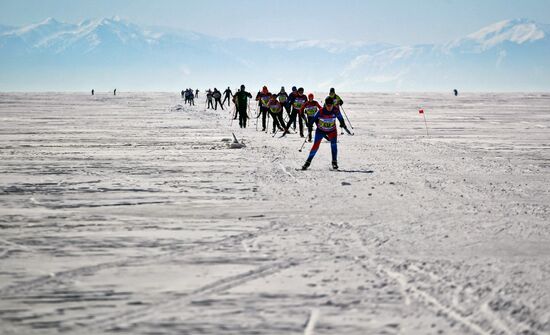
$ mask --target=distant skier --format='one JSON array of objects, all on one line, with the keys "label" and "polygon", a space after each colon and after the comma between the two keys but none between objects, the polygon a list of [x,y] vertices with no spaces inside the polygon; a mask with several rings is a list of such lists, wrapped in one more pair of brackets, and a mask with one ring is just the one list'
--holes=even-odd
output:
[{"label": "distant skier", "polygon": [[233,94],[230,88],[229,86],[224,92],[224,98],[222,104],[224,104],[227,99],[228,105],[229,106],[230,106],[231,96],[232,98]]},{"label": "distant skier", "polygon": [[305,114],[307,121],[306,123],[308,131],[308,141],[311,142],[312,140],[313,120],[314,116],[318,111],[322,109],[322,107],[315,99],[314,101],[314,97],[313,93],[309,93],[311,94],[308,94],[308,100],[302,107],[300,111],[301,115]]},{"label": "distant skier", "polygon": [[214,93],[213,91],[212,95],[215,101],[215,105],[214,109],[217,110],[218,104],[219,104],[222,110],[224,110],[223,105],[221,101],[221,92],[216,89],[218,88],[214,88]]},{"label": "distant skier", "polygon": [[195,98],[198,98],[199,96],[199,91],[197,88],[195,91]]},{"label": "distant skier", "polygon": [[237,89],[235,94],[233,95],[232,100],[235,107],[234,110],[234,114],[233,119],[235,120],[237,119],[239,114],[238,112],[237,105],[237,100],[236,95],[239,91],[240,93],[240,89]]},{"label": "distant skier", "polygon": [[269,112],[272,118],[273,122],[272,121],[273,127],[273,133],[275,133],[277,128],[282,131],[283,131],[284,121],[282,115],[282,108],[283,108],[281,104],[277,99],[277,94],[272,94],[268,103]]},{"label": "distant skier", "polygon": [[[292,105],[292,102],[297,94],[298,94],[296,86],[294,86],[291,88],[292,92],[289,95],[286,105],[288,109],[291,109]],[[293,122],[293,130],[296,130],[296,119],[294,119]],[[288,115],[289,117],[290,120],[291,113],[290,111]]]},{"label": "distant skier", "polygon": [[91,94],[93,97],[95,92],[93,88],[91,91]]},{"label": "distant skier", "polygon": [[116,96],[116,93],[117,89],[115,88],[113,92],[114,96]]},{"label": "distant skier", "polygon": [[184,98],[185,91],[183,89],[181,92],[181,98]]},{"label": "distant skier", "polygon": [[454,89],[454,95],[457,96],[458,96],[458,90],[456,89]]},{"label": "distant skier", "polygon": [[206,96],[208,104],[207,108],[214,108],[213,101],[213,94],[211,90],[209,88],[206,92]]},{"label": "distant skier", "polygon": [[187,89],[185,93],[185,99],[189,104],[194,106],[194,97],[193,90],[191,89]]},{"label": "distant skier", "polygon": [[289,97],[289,96],[286,92],[284,87],[281,87],[280,92],[279,92],[277,97],[279,102],[280,102],[282,106],[286,111],[289,118],[291,113],[290,108],[290,104],[288,103]]},{"label": "distant skier", "polygon": [[285,128],[285,130],[282,136],[285,136],[289,131],[291,124],[296,122],[296,118],[299,117],[299,127],[300,137],[304,137],[303,131],[304,127],[304,116],[300,112],[300,111],[306,102],[308,98],[303,94],[304,90],[301,86],[297,91],[296,95],[291,94],[290,101],[292,107],[292,111],[288,122]]},{"label": "distant skier", "polygon": [[311,162],[319,148],[321,141],[325,138],[331,142],[332,164],[333,169],[338,169],[337,158],[337,135],[338,133],[336,125],[336,119],[339,119],[341,127],[347,130],[344,120],[339,109],[335,107],[333,98],[327,97],[325,100],[325,106],[316,113],[311,120],[312,125],[314,121],[317,125],[314,142],[308,157],[301,170],[305,170],[310,166]]},{"label": "distant skier", "polygon": [[256,101],[258,101],[260,105],[260,111],[262,118],[262,131],[266,131],[266,120],[267,114],[269,110],[268,105],[268,103],[271,97],[271,94],[266,86],[263,86],[262,91],[258,93],[256,97]]},{"label": "distant skier", "polygon": [[239,124],[241,128],[246,128],[246,125],[248,117],[247,111],[248,103],[248,98],[252,99],[252,95],[249,92],[245,91],[245,85],[241,85],[239,90],[233,97],[239,117]]}]

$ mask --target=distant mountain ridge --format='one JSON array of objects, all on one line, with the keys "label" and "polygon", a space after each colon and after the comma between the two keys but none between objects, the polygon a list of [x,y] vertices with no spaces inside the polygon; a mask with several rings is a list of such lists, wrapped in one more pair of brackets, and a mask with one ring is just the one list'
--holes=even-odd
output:
[{"label": "distant mountain ridge", "polygon": [[76,24],[62,22],[49,18],[41,22],[21,27],[0,26],[0,70],[5,74],[0,81],[0,90],[80,90],[95,87],[127,87],[134,90],[171,90],[189,86],[207,87],[248,83],[254,86],[268,84],[275,86],[294,84],[320,90],[333,86],[345,91],[448,90],[455,87],[468,90],[548,90],[550,70],[550,26],[526,19],[516,19],[497,22],[449,43],[402,46],[388,44],[350,43],[334,41],[222,39],[198,33],[157,27],[142,27],[117,17],[85,20]]}]

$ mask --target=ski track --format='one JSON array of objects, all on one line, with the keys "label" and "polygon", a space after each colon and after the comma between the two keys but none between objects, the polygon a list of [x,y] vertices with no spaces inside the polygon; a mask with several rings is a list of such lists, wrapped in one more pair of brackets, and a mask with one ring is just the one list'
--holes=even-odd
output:
[{"label": "ski track", "polygon": [[262,266],[258,268],[244,273],[229,277],[224,278],[215,282],[205,285],[185,294],[181,297],[166,301],[160,301],[143,308],[122,313],[114,316],[110,315],[105,319],[101,320],[95,320],[89,325],[77,325],[79,328],[83,326],[92,330],[104,331],[107,330],[115,330],[112,328],[123,328],[131,323],[142,322],[150,318],[156,317],[165,310],[171,310],[176,311],[194,300],[202,296],[206,296],[225,291],[243,284],[252,280],[271,275],[279,271],[292,267],[297,266],[305,260],[286,260]]},{"label": "ski track", "polygon": [[80,276],[85,276],[107,269],[119,267],[125,267],[135,265],[142,265],[152,262],[169,262],[176,258],[181,257],[190,252],[196,252],[211,249],[221,244],[232,243],[238,243],[257,235],[265,234],[281,227],[278,225],[270,225],[269,228],[260,229],[254,233],[245,233],[238,235],[225,238],[217,241],[209,242],[200,242],[200,245],[185,248],[177,252],[171,252],[161,255],[132,258],[80,267],[74,269],[53,273],[49,275],[40,277],[0,289],[0,296],[11,296],[40,288],[52,284],[57,284],[60,282],[76,278]]},{"label": "ski track", "polygon": [[[311,142],[298,152],[303,140],[293,132],[283,138],[255,130],[257,119],[244,130],[223,111],[204,110],[202,102],[190,108],[174,95],[159,93],[121,93],[115,97],[74,94],[0,94],[0,167],[5,172],[0,178],[0,311],[1,333],[102,333],[109,332],[173,334],[295,334],[550,334],[550,262],[550,228],[550,190],[547,183],[550,172],[550,97],[533,94],[464,94],[454,99],[445,94],[344,94],[347,116],[352,120],[355,136],[338,135],[340,173],[330,173],[330,147],[324,140],[308,171],[291,172],[306,159]],[[430,131],[426,137],[423,119],[418,117],[418,105],[424,108]],[[233,132],[246,147],[229,150]]]}]

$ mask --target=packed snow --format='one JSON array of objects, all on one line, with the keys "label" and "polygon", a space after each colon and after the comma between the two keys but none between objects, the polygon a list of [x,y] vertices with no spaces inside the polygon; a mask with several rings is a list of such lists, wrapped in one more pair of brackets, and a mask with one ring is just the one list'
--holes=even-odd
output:
[{"label": "packed snow", "polygon": [[300,170],[311,144],[298,151],[304,140],[294,133],[282,138],[257,130],[254,117],[246,130],[230,119],[233,110],[205,110],[202,98],[192,108],[172,93],[122,93],[113,94],[41,93],[0,93],[0,334],[94,334],[110,332],[144,334],[550,334],[550,94],[479,94],[411,93],[341,94],[355,136],[338,135],[340,172],[330,170],[330,144],[323,143],[309,170]]}]

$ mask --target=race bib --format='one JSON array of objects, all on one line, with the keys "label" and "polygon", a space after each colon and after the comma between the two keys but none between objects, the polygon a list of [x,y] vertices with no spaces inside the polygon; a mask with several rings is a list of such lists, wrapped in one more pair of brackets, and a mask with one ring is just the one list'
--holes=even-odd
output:
[{"label": "race bib", "polygon": [[315,106],[311,106],[313,107],[308,107],[304,109],[304,110],[306,114],[306,115],[311,116],[312,116],[317,112],[318,108]]},{"label": "race bib", "polygon": [[282,103],[284,103],[287,99],[288,98],[284,95],[279,95],[278,97],[278,101]]},{"label": "race bib", "polygon": [[332,130],[335,126],[336,122],[336,118],[325,118],[321,119],[321,117],[318,122],[318,125],[320,129],[325,130]]},{"label": "race bib", "polygon": [[269,108],[272,113],[278,113],[280,110],[280,106],[276,105],[270,105]]},{"label": "race bib", "polygon": [[266,106],[267,106],[269,101],[269,97],[265,96],[264,97],[260,97],[262,98],[260,99],[263,105]]},{"label": "race bib", "polygon": [[300,109],[305,103],[306,100],[302,99],[296,99],[293,104],[293,105],[296,109]]}]

